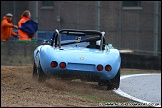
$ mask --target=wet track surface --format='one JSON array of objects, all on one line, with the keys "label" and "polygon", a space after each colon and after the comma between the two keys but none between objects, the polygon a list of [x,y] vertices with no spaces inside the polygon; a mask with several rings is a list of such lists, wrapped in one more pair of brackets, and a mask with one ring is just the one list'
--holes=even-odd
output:
[{"label": "wet track surface", "polygon": [[113,91],[120,95],[131,99],[138,102],[145,103],[146,103],[152,106],[161,106],[161,74],[159,73],[157,73],[152,74],[139,74],[125,75],[121,76],[120,88],[117,90],[115,90]]}]

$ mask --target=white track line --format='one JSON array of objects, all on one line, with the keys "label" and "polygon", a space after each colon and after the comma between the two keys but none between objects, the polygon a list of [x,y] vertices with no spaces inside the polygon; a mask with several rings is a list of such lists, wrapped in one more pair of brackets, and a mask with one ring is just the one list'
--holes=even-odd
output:
[{"label": "white track line", "polygon": [[[117,90],[113,90],[114,92],[122,96],[130,99],[138,102],[146,104],[150,106],[159,107],[161,107],[161,105],[155,105],[154,103],[142,100],[143,99],[139,99],[124,92],[120,89],[120,86]],[[152,74],[137,74],[125,75],[120,77],[120,80],[130,77],[138,76],[147,75],[162,75],[158,73],[154,73]]]}]

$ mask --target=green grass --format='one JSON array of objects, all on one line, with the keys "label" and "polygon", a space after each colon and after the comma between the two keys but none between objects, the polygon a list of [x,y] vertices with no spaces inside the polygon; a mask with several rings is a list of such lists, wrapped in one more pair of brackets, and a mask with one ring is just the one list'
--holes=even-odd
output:
[{"label": "green grass", "polygon": [[78,82],[83,82],[79,79],[74,79],[71,81]]},{"label": "green grass", "polygon": [[104,101],[104,100],[98,97],[90,95],[78,94],[70,92],[63,92],[66,94],[71,96],[75,96],[86,99],[98,102]]}]

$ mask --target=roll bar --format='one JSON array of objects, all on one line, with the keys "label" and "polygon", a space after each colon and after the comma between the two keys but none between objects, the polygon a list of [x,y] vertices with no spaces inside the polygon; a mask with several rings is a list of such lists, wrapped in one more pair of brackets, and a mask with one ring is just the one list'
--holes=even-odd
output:
[{"label": "roll bar", "polygon": [[[83,30],[69,29],[64,29],[58,30],[56,29],[53,35],[52,42],[51,41],[51,46],[53,46],[54,41],[56,46],[57,44],[57,40],[58,38],[58,42],[59,48],[61,48],[61,34],[72,35],[82,36],[86,36],[89,35],[90,36],[95,35],[99,35],[101,39],[100,48],[101,51],[103,46],[104,40],[104,38],[105,32],[95,31],[97,30]],[[92,40],[96,37],[92,38],[94,37],[92,37],[79,41],[82,42],[86,42],[90,40]],[[71,43],[67,43],[69,44],[78,43],[76,42],[69,42]],[[62,45],[66,45],[66,43],[62,44]]]}]

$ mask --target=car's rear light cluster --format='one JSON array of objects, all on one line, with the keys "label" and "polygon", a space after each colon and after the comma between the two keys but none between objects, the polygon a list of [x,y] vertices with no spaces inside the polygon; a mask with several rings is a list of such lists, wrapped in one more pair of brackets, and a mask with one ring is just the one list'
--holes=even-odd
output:
[{"label": "car's rear light cluster", "polygon": [[51,67],[56,68],[58,65],[59,64],[55,61],[52,61],[51,63]]},{"label": "car's rear light cluster", "polygon": [[61,69],[62,67],[62,69],[66,68],[66,63],[65,62],[61,62],[59,65]]},{"label": "car's rear light cluster", "polygon": [[[112,70],[112,67],[110,65],[106,65],[104,68],[103,65],[99,64],[97,66],[97,70],[100,71],[102,71],[104,69],[108,72]],[[56,61],[52,61],[51,63],[51,67],[54,68],[56,68],[58,66],[58,62]],[[60,62],[59,65],[60,68],[65,69],[66,67],[66,63],[64,62]]]},{"label": "car's rear light cluster", "polygon": [[[53,61],[52,60],[51,65],[52,68],[56,68],[58,65],[59,64],[55,61]],[[59,65],[59,67],[63,69],[66,68],[66,63],[65,62],[61,62]]]},{"label": "car's rear light cluster", "polygon": [[109,65],[106,65],[105,68],[106,71],[111,71],[112,69],[113,68]]},{"label": "car's rear light cluster", "polygon": [[102,71],[103,69],[103,67],[100,63],[98,66],[97,64],[97,69],[98,71]]},{"label": "car's rear light cluster", "polygon": [[[110,65],[106,65],[105,68],[106,71],[108,72],[112,70],[112,67]],[[104,69],[102,65],[100,64],[97,65],[97,70],[100,71],[102,71]]]}]

